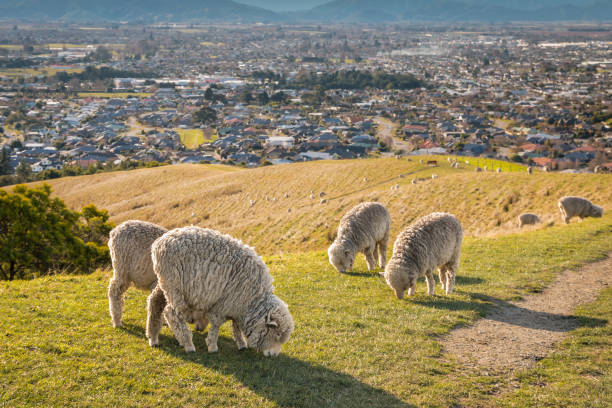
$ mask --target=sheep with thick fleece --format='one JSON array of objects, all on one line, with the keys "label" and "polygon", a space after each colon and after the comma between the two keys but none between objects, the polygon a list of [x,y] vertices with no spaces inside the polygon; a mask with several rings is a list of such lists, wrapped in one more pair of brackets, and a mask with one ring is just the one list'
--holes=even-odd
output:
[{"label": "sheep with thick fleece", "polygon": [[[136,220],[130,220],[119,225],[110,232],[110,238],[108,242],[113,269],[113,276],[110,281],[108,290],[109,308],[113,327],[121,327],[124,302],[123,296],[132,283],[138,289],[149,291],[157,285],[157,278],[154,272],[151,256],[151,244],[168,230],[152,223]],[[209,323],[204,316],[196,319],[196,330],[204,330]],[[190,323],[194,320],[191,316]]]},{"label": "sheep with thick fleece", "polygon": [[289,338],[294,328],[293,319],[286,304],[273,293],[272,278],[266,265],[254,250],[236,239],[213,230],[191,226],[171,230],[155,241],[152,246],[153,267],[158,279],[158,286],[148,298],[148,315],[146,333],[151,347],[158,344],[162,312],[180,344],[189,352],[195,351],[191,333],[186,324],[185,318],[193,313],[207,316],[211,324],[206,341],[209,352],[216,352],[219,328],[227,320],[233,320],[234,339],[240,349],[249,346],[263,352],[267,356],[277,356],[282,346]]},{"label": "sheep with thick fleece", "polygon": [[446,213],[433,213],[419,219],[400,233],[394,243],[393,254],[386,267],[384,274],[387,284],[393,289],[399,299],[403,298],[405,289],[412,296],[415,292],[417,279],[421,276],[425,276],[427,282],[429,295],[433,295],[435,283],[433,275],[434,268],[438,268],[441,285],[446,294],[452,293],[456,272],[458,268],[462,238],[462,228],[460,222],[454,215]]},{"label": "sheep with thick fleece", "polygon": [[566,224],[568,224],[571,218],[576,216],[581,219],[588,217],[600,217],[603,215],[603,211],[602,207],[594,204],[585,198],[574,196],[565,196],[559,200],[558,205],[563,219]]},{"label": "sheep with thick fleece", "polygon": [[518,224],[519,228],[524,226],[525,225],[533,225],[541,222],[540,218],[535,214],[533,213],[523,213],[518,216]]},{"label": "sheep with thick fleece", "polygon": [[386,261],[386,251],[389,237],[390,225],[390,216],[387,210],[382,204],[375,202],[366,202],[359,204],[346,213],[340,221],[336,238],[329,248],[328,253],[329,260],[332,266],[341,273],[351,270],[356,256],[358,252],[363,252],[366,258],[368,271],[376,267],[376,257],[380,267],[384,268]]}]

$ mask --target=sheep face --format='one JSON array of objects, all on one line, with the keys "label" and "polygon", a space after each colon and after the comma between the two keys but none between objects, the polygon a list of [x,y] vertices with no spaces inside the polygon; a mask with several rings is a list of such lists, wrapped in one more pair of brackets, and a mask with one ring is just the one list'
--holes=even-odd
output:
[{"label": "sheep face", "polygon": [[596,217],[597,218],[602,217],[603,213],[603,208],[600,206],[596,205],[592,205],[590,212],[590,216],[592,217]]},{"label": "sheep face", "polygon": [[405,291],[409,289],[409,295],[412,295],[410,288],[414,287],[416,283],[416,278],[417,274],[412,272],[406,268],[395,265],[391,268],[389,263],[386,268],[384,276],[387,283],[394,291],[398,299],[403,299]]},{"label": "sheep face", "polygon": [[352,269],[355,257],[355,253],[349,249],[343,247],[334,243],[330,247],[328,250],[328,255],[330,263],[338,272],[343,273]]},{"label": "sheep face", "polygon": [[272,357],[276,356],[280,353],[282,345],[288,341],[294,329],[294,325],[292,317],[286,304],[275,295],[271,295],[270,304],[270,308],[256,324],[255,329],[248,338],[248,342],[251,347],[263,353],[265,357]]}]

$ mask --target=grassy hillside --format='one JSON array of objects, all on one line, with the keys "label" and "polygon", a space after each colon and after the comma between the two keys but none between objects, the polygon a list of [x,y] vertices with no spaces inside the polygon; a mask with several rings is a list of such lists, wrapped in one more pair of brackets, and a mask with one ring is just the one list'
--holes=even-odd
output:
[{"label": "grassy hillside", "polygon": [[[388,207],[392,220],[392,237],[418,217],[434,211],[447,211],[458,215],[468,236],[492,236],[516,231],[516,217],[524,211],[537,212],[545,222],[560,222],[557,201],[561,196],[571,194],[584,196],[612,210],[612,175],[538,173],[529,176],[522,166],[485,161],[490,168],[502,165],[503,173],[475,173],[473,161],[459,169],[451,169],[445,159],[439,160],[440,167],[430,168],[420,163],[417,157],[411,159],[377,159],[315,162],[247,169],[225,166],[203,165],[183,165],[60,179],[49,181],[55,193],[76,209],[90,203],[108,209],[115,223],[129,219],[148,220],[170,228],[192,224],[216,229],[239,237],[265,254],[324,249],[335,233],[339,219],[349,209],[361,201],[379,201]],[[410,184],[413,178],[426,178],[422,183]],[[321,204],[320,192],[325,192],[326,204]],[[430,179],[435,172],[439,178]],[[398,183],[399,189],[390,189]]]},{"label": "grassy hillside", "polygon": [[[424,406],[456,407],[535,406],[611,406],[612,397],[609,391],[612,380],[612,290],[608,289],[597,302],[579,311],[581,328],[574,332],[554,355],[541,361],[536,368],[519,373],[517,385],[510,374],[473,370],[442,351],[438,337],[457,325],[469,323],[497,303],[538,290],[560,270],[597,259],[612,251],[612,213],[603,218],[490,238],[469,238],[465,240],[455,294],[447,296],[426,296],[424,282],[418,282],[416,297],[399,302],[377,273],[368,273],[361,256],[353,273],[340,275],[330,267],[324,250],[276,255],[265,258],[274,277],[277,294],[289,304],[296,323],[296,330],[278,358],[268,359],[252,351],[238,352],[232,342],[229,324],[222,327],[219,354],[207,355],[203,333],[193,335],[197,353],[186,355],[166,327],[162,332],[160,348],[150,348],[144,338],[146,293],[131,289],[127,294],[123,329],[112,329],[107,309],[106,288],[111,273],[103,271],[87,276],[56,276],[28,281],[0,283],[0,376],[2,380],[0,406],[43,406],[142,407],[159,406],[314,407],[401,407]],[[226,173],[242,177],[244,173],[208,168],[208,175],[190,180],[194,190],[208,180],[224,179]],[[193,176],[184,174],[185,186]],[[134,193],[141,188],[134,182]]]}]

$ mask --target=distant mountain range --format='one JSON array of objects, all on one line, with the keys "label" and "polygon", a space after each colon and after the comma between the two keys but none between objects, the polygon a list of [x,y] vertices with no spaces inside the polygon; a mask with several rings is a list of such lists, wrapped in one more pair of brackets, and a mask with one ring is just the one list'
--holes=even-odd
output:
[{"label": "distant mountain range", "polygon": [[487,22],[528,21],[612,21],[612,0],[396,0],[335,0],[305,11],[280,13],[230,0],[6,0],[0,0],[0,19],[20,19],[34,21],[75,21],[186,22],[212,21],[269,22],[362,22],[437,21],[441,22],[464,21]]}]

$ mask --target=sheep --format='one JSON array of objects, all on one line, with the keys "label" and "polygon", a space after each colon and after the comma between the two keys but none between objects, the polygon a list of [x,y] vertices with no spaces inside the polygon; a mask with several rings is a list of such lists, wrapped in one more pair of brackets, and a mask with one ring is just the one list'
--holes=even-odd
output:
[{"label": "sheep", "polygon": [[367,183],[368,182],[368,178],[366,177],[364,177],[363,180],[363,182]]},{"label": "sheep", "polygon": [[533,172],[533,168],[532,166],[528,166],[527,169],[528,174],[532,174]]},{"label": "sheep", "polygon": [[315,198],[314,194],[311,193],[309,197],[310,199],[314,199]]},{"label": "sheep", "polygon": [[435,283],[433,272],[437,266],[442,288],[448,294],[452,293],[459,261],[462,238],[462,228],[460,222],[454,215],[446,213],[433,213],[419,219],[400,233],[394,243],[393,254],[385,269],[384,276],[387,283],[395,292],[398,299],[402,299],[407,288],[409,296],[415,293],[417,279],[424,275],[427,282],[429,295],[433,295]]},{"label": "sheep", "polygon": [[451,157],[447,157],[447,161],[450,163],[452,163],[452,161]]},{"label": "sheep", "polygon": [[[109,310],[113,327],[122,327],[122,316],[124,304],[123,295],[132,283],[138,289],[149,291],[157,285],[157,278],[154,272],[151,257],[151,246],[154,241],[165,233],[167,229],[152,223],[135,220],[124,222],[111,230],[108,243],[113,269],[113,276],[110,281],[108,289]],[[209,323],[204,316],[196,319],[196,330],[204,330]],[[194,320],[190,315],[190,323]]]},{"label": "sheep", "polygon": [[531,213],[523,213],[518,216],[518,227],[520,228],[524,226],[525,225],[533,225],[541,222],[540,218],[535,214]]},{"label": "sheep", "polygon": [[569,224],[570,219],[575,216],[577,216],[581,219],[588,217],[602,217],[603,213],[603,207],[593,204],[585,198],[573,196],[565,196],[559,200],[558,205],[563,219],[566,224]]},{"label": "sheep", "polygon": [[602,166],[600,165],[598,165],[594,167],[593,172],[594,173],[600,173],[602,168]]},{"label": "sheep", "polygon": [[320,200],[320,204],[324,204],[328,201],[324,198]]},{"label": "sheep", "polygon": [[151,249],[154,269],[159,283],[148,299],[146,335],[151,346],[158,346],[162,312],[179,343],[189,352],[195,351],[191,333],[186,325],[185,317],[194,312],[207,315],[211,325],[206,340],[208,352],[213,353],[218,351],[218,334],[220,326],[227,320],[232,320],[234,339],[239,349],[250,347],[262,352],[266,356],[275,356],[279,354],[283,343],[287,342],[294,329],[293,319],[286,304],[273,293],[272,278],[266,265],[253,249],[236,239],[213,230],[192,226],[170,230],[154,242]]},{"label": "sheep", "polygon": [[438,177],[438,175],[436,174],[432,174],[431,178],[433,179],[437,179]]},{"label": "sheep", "polygon": [[319,197],[323,197],[327,194],[324,192],[320,192],[319,195]]},{"label": "sheep", "polygon": [[421,158],[419,161],[420,164],[423,164],[424,162],[423,158],[422,160]]},{"label": "sheep", "polygon": [[485,165],[484,164],[483,169],[486,173],[488,171],[488,167],[489,166]]},{"label": "sheep", "polygon": [[475,169],[476,172],[482,172],[482,168],[481,168],[477,166]]},{"label": "sheep", "polygon": [[256,202],[254,200],[250,199],[249,202],[250,206],[254,206]]},{"label": "sheep", "polygon": [[396,184],[392,186],[391,187],[390,189],[393,190],[391,191],[396,190],[400,188],[400,185],[398,184]]},{"label": "sheep", "polygon": [[285,193],[285,196],[283,197],[288,198],[290,197],[290,194],[289,193]]},{"label": "sheep", "polygon": [[549,172],[550,170],[551,169],[547,166],[542,166],[542,171],[545,172]]},{"label": "sheep", "polygon": [[503,172],[502,171],[502,170],[499,166],[497,169],[496,167],[496,172],[499,173]]},{"label": "sheep", "polygon": [[343,273],[352,269],[356,254],[360,251],[365,255],[368,271],[376,267],[376,261],[378,257],[378,265],[384,269],[386,261],[386,251],[389,237],[390,225],[390,216],[387,210],[382,204],[375,202],[365,202],[357,205],[347,212],[340,221],[336,238],[328,250],[329,263],[339,272]]}]

